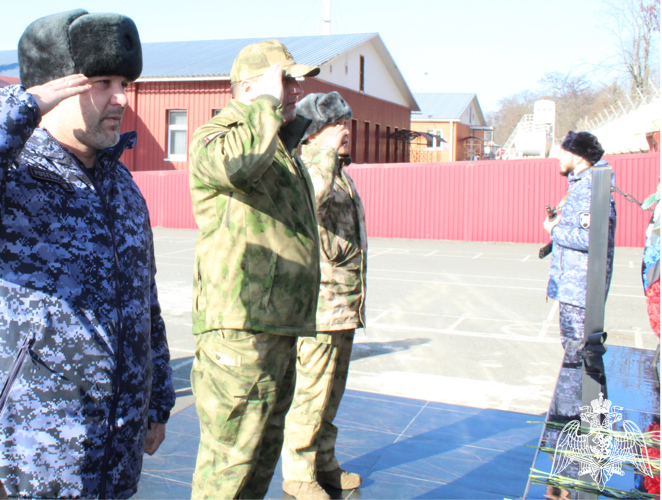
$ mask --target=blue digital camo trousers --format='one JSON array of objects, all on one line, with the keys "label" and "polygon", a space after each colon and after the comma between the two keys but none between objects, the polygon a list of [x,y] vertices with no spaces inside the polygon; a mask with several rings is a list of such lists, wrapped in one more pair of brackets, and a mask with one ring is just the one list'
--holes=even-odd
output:
[{"label": "blue digital camo trousers", "polygon": [[282,455],[283,476],[285,481],[311,482],[316,480],[317,471],[330,471],[338,469],[340,465],[335,455],[335,447],[338,430],[333,423],[346,387],[355,329],[333,332],[325,332],[332,341],[328,343],[312,338],[299,338],[297,348],[296,387],[293,401],[285,422],[285,439]]},{"label": "blue digital camo trousers", "polygon": [[224,329],[211,331],[197,336],[196,355],[191,375],[192,387],[196,402],[196,408],[200,421],[201,436],[193,482],[192,499],[203,499],[265,498],[282,448],[285,417],[293,396],[295,371],[296,337],[237,330]]},{"label": "blue digital camo trousers", "polygon": [[581,341],[584,339],[584,330],[585,308],[579,307],[567,303],[559,302],[560,310],[559,316],[560,320],[560,334],[563,347],[565,349],[568,341],[572,340]]}]

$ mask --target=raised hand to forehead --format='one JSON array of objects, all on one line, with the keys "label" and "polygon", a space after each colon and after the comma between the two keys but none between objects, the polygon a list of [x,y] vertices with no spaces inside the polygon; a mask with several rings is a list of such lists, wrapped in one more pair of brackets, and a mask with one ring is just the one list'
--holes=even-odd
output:
[{"label": "raised hand to forehead", "polygon": [[339,124],[335,124],[330,127],[326,130],[324,135],[321,139],[321,143],[320,146],[325,147],[330,147],[337,150],[346,142],[349,135],[349,130],[344,126]]},{"label": "raised hand to forehead", "polygon": [[259,78],[253,86],[254,94],[256,96],[268,94],[273,96],[283,102],[283,70],[281,66],[277,64],[274,64]]},{"label": "raised hand to forehead", "polygon": [[74,74],[48,82],[42,85],[32,87],[26,90],[33,97],[40,109],[42,116],[46,114],[56,107],[59,103],[68,98],[89,91],[88,78],[81,74]]}]

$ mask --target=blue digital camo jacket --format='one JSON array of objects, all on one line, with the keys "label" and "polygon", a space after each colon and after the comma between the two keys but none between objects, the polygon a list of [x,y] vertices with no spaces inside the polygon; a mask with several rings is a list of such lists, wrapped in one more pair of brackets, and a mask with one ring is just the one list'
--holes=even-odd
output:
[{"label": "blue digital camo jacket", "polygon": [[10,496],[49,498],[126,498],[135,493],[140,473],[148,421],[165,422],[175,401],[167,342],[156,291],[152,233],[146,203],[126,167],[118,161],[122,151],[135,145],[135,133],[123,134],[118,145],[98,153],[94,179],[86,174],[85,167],[44,130],[35,128],[40,119],[37,104],[19,85],[0,89],[0,476]]},{"label": "blue digital camo jacket", "polygon": [[[571,172],[568,177],[568,195],[565,203],[561,209],[560,221],[552,230],[553,251],[549,272],[550,277],[547,292],[548,297],[565,303],[584,308],[586,303],[586,286],[587,278],[591,197],[593,168],[591,167],[577,174]],[[606,293],[608,293],[611,279],[614,253],[616,221],[615,203],[612,195],[610,199],[610,206],[608,240]],[[608,163],[601,159],[594,167],[607,167]],[[611,184],[614,185],[614,177],[612,172]]]}]

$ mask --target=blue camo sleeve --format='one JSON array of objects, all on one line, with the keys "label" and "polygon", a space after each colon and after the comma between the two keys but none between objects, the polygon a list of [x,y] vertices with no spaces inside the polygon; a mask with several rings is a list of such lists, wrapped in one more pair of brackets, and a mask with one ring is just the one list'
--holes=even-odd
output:
[{"label": "blue camo sleeve", "polygon": [[561,221],[552,229],[551,238],[553,243],[568,248],[579,251],[588,251],[589,243],[589,229],[582,227],[580,221],[582,214],[586,214],[590,215],[591,191],[591,182],[581,182],[568,197],[566,202],[561,211]]},{"label": "blue camo sleeve", "polygon": [[17,157],[41,120],[41,113],[37,104],[31,95],[20,85],[11,85],[0,90],[0,178],[4,175],[4,171]]},{"label": "blue camo sleeve", "polygon": [[166,334],[165,324],[161,314],[155,278],[156,272],[156,267],[154,253],[153,240],[150,236],[151,270],[152,279],[150,292],[151,322],[151,353],[153,368],[152,386],[149,413],[149,422],[165,423],[169,420],[170,411],[175,403],[175,395],[170,357]]}]

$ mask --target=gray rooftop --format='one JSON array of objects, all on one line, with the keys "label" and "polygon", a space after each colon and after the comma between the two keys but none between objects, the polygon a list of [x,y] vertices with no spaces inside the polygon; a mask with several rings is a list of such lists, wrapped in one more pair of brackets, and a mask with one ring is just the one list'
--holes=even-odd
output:
[{"label": "gray rooftop", "polygon": [[476,97],[476,93],[414,93],[414,97],[421,110],[420,112],[412,112],[411,116],[412,120],[421,121],[428,119],[440,120],[449,119],[447,120],[459,119],[471,102]]},{"label": "gray rooftop", "polygon": [[[250,44],[272,38],[262,37],[258,38],[226,39],[218,40],[144,43],[143,48],[145,64],[141,78],[180,77],[229,76],[233,61],[242,48]],[[298,64],[319,65],[328,61],[340,54],[378,35],[374,33],[362,34],[279,37],[278,39],[289,49]]]},{"label": "gray rooftop", "polygon": [[[247,45],[256,42],[273,38],[272,37],[190,41],[156,42],[143,43],[143,56],[144,66],[141,78],[174,78],[228,76],[234,59],[241,49]],[[277,37],[290,51],[298,64],[319,65],[356,46],[378,36],[377,32],[376,33],[347,34]],[[0,50],[0,75],[11,76],[19,76],[16,50]]]}]

